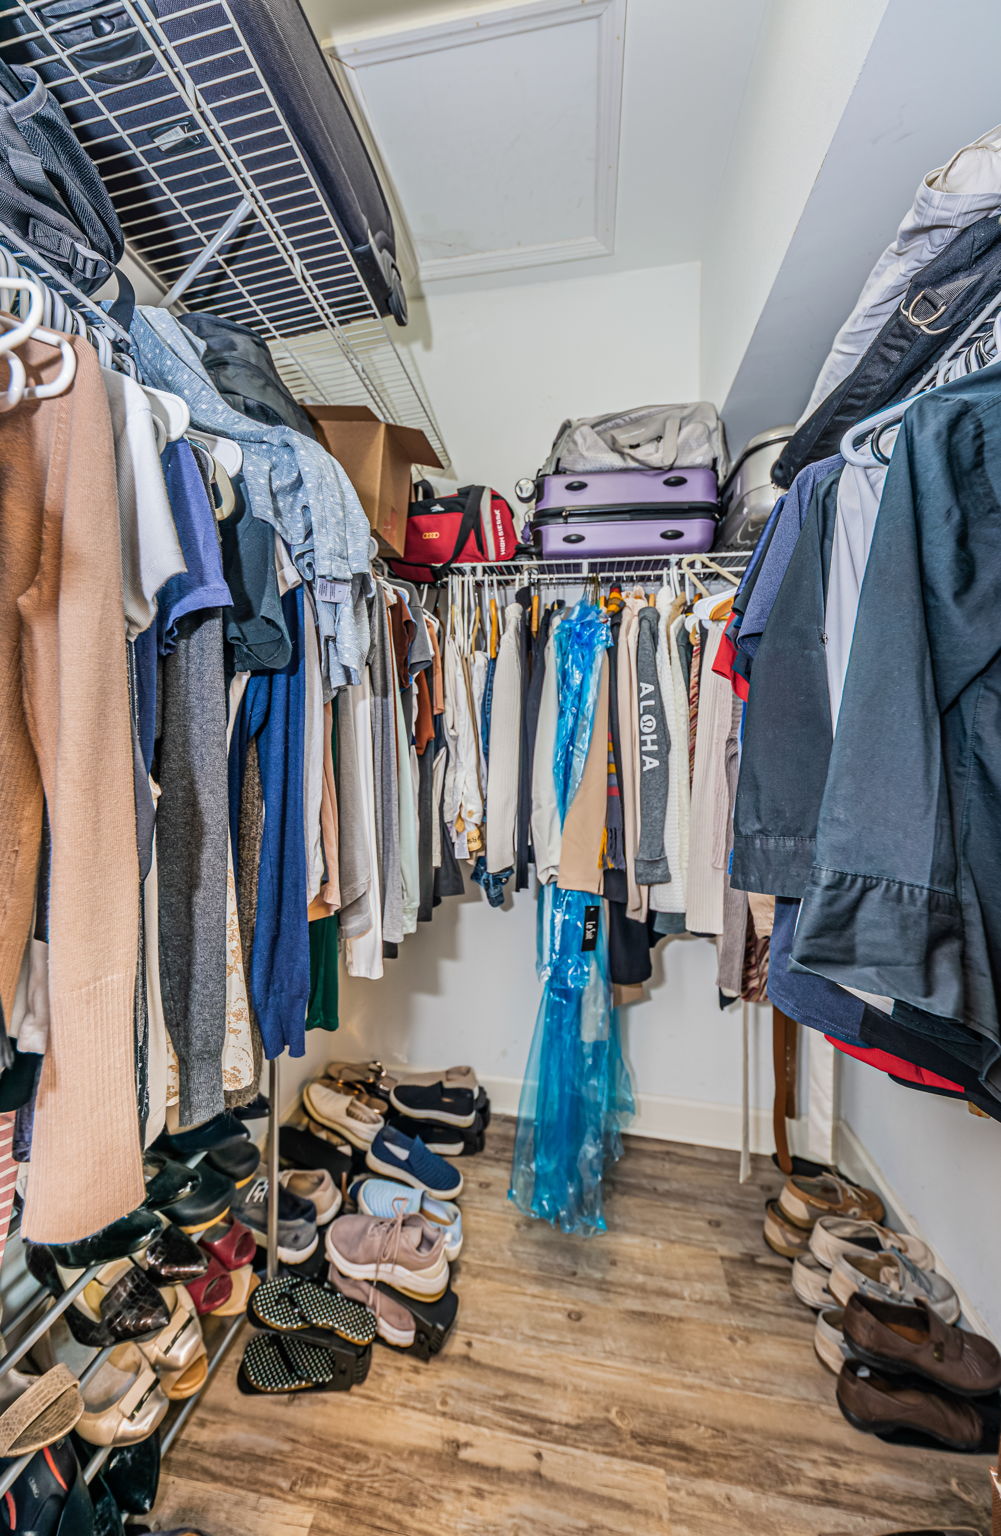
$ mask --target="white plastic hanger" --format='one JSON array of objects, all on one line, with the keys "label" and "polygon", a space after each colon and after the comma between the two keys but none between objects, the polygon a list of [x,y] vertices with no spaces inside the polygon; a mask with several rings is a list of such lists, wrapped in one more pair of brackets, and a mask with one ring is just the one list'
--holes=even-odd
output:
[{"label": "white plastic hanger", "polygon": [[179,440],[187,431],[190,424],[190,411],[185,401],[175,394],[143,385],[143,390],[149,402],[159,436],[162,432],[162,440],[164,444]]},{"label": "white plastic hanger", "polygon": [[198,430],[190,429],[187,434],[205,446],[214,458],[226,471],[230,477],[237,475],[243,467],[243,451],[239,444],[230,439]]},{"label": "white plastic hanger", "polygon": [[0,396],[0,413],[5,413],[20,403],[24,395],[27,379],[25,368],[18,354],[14,351],[3,354],[9,370],[7,388]]},{"label": "white plastic hanger", "polygon": [[[36,324],[30,329],[30,338],[59,349],[61,359],[61,367],[56,377],[47,383],[24,387],[19,399],[44,399],[58,396],[67,390],[75,377],[77,360],[71,344],[65,336]],[[0,332],[0,355],[14,356],[9,344],[11,336],[20,336],[22,341],[29,339],[24,333],[26,321],[14,324],[10,330]],[[18,370],[13,370],[8,388],[8,401],[12,385],[16,388],[15,378],[20,378]],[[2,278],[0,286],[16,283],[20,285],[21,280]],[[33,305],[29,304],[29,319],[33,310]],[[0,323],[5,322],[8,317],[0,316]],[[38,288],[29,281],[25,286]],[[37,312],[41,312],[40,301]],[[22,363],[19,371],[24,372]]]},{"label": "white plastic hanger", "polygon": [[26,276],[5,274],[0,279],[0,292],[25,293],[29,296],[27,315],[0,336],[0,355],[11,352],[29,339],[43,319],[44,307],[44,294],[42,285]]}]

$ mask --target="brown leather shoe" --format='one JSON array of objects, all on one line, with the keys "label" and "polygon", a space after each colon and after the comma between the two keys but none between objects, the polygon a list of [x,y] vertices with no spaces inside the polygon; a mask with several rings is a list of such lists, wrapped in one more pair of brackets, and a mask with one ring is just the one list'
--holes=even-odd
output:
[{"label": "brown leather shoe", "polygon": [[838,1406],[847,1421],[862,1432],[885,1435],[903,1431],[918,1434],[954,1451],[974,1452],[980,1449],[985,1439],[985,1427],[980,1415],[972,1404],[929,1385],[911,1384],[906,1380],[878,1376],[860,1361],[846,1361],[838,1377],[836,1392]]},{"label": "brown leather shoe", "polygon": [[963,1398],[991,1395],[1001,1387],[1001,1355],[989,1339],[948,1324],[922,1299],[912,1305],[882,1301],[857,1293],[851,1297],[845,1309],[844,1334],[857,1358],[884,1373],[918,1375]]},{"label": "brown leather shoe", "polygon": [[876,1192],[850,1183],[838,1175],[828,1173],[816,1178],[794,1175],[788,1178],[779,1196],[779,1211],[793,1224],[810,1229],[819,1218],[826,1216],[837,1216],[881,1222],[885,1213],[883,1203]]}]

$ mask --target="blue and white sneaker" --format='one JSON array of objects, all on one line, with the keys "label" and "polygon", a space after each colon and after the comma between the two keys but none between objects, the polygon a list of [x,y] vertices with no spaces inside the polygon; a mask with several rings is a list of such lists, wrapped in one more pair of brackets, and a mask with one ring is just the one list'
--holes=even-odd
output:
[{"label": "blue and white sneaker", "polygon": [[463,1176],[444,1159],[428,1150],[419,1137],[411,1139],[392,1127],[388,1126],[379,1132],[365,1155],[366,1164],[373,1172],[426,1191],[431,1195],[442,1200],[454,1199],[463,1189]]},{"label": "blue and white sneaker", "polygon": [[456,1204],[435,1199],[426,1190],[413,1188],[393,1180],[378,1178],[361,1178],[352,1185],[349,1192],[359,1211],[367,1215],[388,1219],[398,1215],[400,1211],[419,1214],[433,1227],[445,1231],[445,1256],[450,1263],[455,1261],[461,1253],[463,1239],[461,1210]]}]

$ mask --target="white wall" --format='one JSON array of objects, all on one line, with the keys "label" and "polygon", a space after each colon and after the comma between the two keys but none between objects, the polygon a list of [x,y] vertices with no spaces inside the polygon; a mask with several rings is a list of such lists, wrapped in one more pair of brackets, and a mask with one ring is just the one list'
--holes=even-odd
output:
[{"label": "white wall", "polygon": [[[851,308],[875,259],[891,240],[922,176],[947,162],[956,149],[991,128],[999,116],[995,62],[1001,43],[1001,10],[993,0],[952,0],[949,29],[939,29],[937,48],[929,52],[923,42],[942,16],[938,0],[890,0],[786,251],[724,405],[730,446],[735,452],[749,436],[767,426],[796,419],[804,407],[832,337]],[[940,80],[963,75],[962,92],[941,92]],[[980,45],[972,54],[963,41],[974,35]]]},{"label": "white wall", "polygon": [[563,419],[647,402],[699,398],[698,343],[699,269],[692,264],[457,292],[432,291],[415,316],[409,339],[461,482],[490,483],[510,498],[515,481],[538,470]]},{"label": "white wall", "polygon": [[746,80],[742,106],[717,201],[716,217],[708,232],[703,253],[702,374],[705,396],[722,404],[739,365],[885,8],[888,0],[844,0],[833,6],[826,0],[771,0]]},{"label": "white wall", "polygon": [[[466,898],[444,901],[431,922],[406,942],[380,982],[342,978],[341,1029],[332,1046],[348,1060],[376,1055],[424,1068],[468,1061],[489,1085],[497,1109],[515,1112],[542,989],[535,972],[536,912],[534,890],[508,898],[504,909],[491,909],[479,889],[470,885]],[[720,1012],[717,1004],[714,949],[707,940],[668,941],[656,950],[648,999],[621,1010],[626,1052],[640,1099],[636,1131],[705,1144],[739,1146],[741,1077],[741,1009]],[[770,1103],[770,1015],[754,1022],[753,1103],[761,1108],[753,1127],[757,1145],[770,1149],[767,1108]]]},{"label": "white wall", "polygon": [[[488,481],[510,495],[515,479],[538,468],[562,419],[649,400],[698,398],[698,267],[682,265],[461,292],[432,292],[419,326],[418,360],[461,480]],[[285,1069],[284,1098],[312,1067],[332,1054],[364,1058],[374,1054],[424,1067],[468,1061],[488,1083],[499,1109],[515,1111],[541,993],[535,970],[535,892],[507,898],[504,910],[491,909],[479,889],[470,885],[467,897],[442,903],[430,924],[407,940],[379,983],[342,977],[341,1030],[335,1040],[311,1038],[305,1063]],[[741,1011],[719,1012],[713,947],[705,940],[683,940],[659,947],[648,999],[623,1010],[624,1039],[640,1101],[636,1130],[714,1145],[740,1145]],[[764,1011],[753,1027],[752,1102],[758,1109],[752,1128],[756,1146],[769,1148],[770,1039]]]},{"label": "white wall", "polygon": [[1001,1126],[970,1113],[965,1104],[908,1089],[861,1062],[844,1059],[841,1082],[841,1116],[850,1133],[844,1151],[846,1166],[862,1153],[857,1172],[876,1179],[902,1224],[921,1233],[936,1251],[939,1268],[950,1276],[971,1311],[970,1322],[981,1325],[1001,1342],[1001,1227],[998,1192],[1001,1181]]}]

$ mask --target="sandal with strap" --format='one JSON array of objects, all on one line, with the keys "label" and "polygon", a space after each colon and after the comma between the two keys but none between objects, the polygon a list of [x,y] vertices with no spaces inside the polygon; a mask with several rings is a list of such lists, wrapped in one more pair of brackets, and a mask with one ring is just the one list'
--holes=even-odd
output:
[{"label": "sandal with strap", "polygon": [[77,1379],[65,1364],[58,1363],[41,1375],[30,1375],[13,1368],[0,1384],[0,1457],[17,1457],[38,1451],[69,1433],[73,1429],[83,1412],[83,1403]]},{"label": "sandal with strap", "polygon": [[229,1299],[212,1307],[212,1316],[224,1318],[233,1317],[243,1314],[246,1309],[249,1298],[261,1279],[250,1264],[230,1272],[232,1291]]},{"label": "sandal with strap", "polygon": [[251,1296],[247,1308],[248,1318],[258,1326],[279,1333],[330,1332],[359,1346],[371,1345],[376,1335],[376,1318],[368,1307],[350,1299],[325,1284],[288,1275],[281,1275],[261,1284]]},{"label": "sandal with strap", "polygon": [[238,1389],[246,1395],[279,1395],[346,1390],[365,1381],[371,1361],[371,1347],[361,1350],[320,1345],[291,1336],[263,1333],[255,1336],[247,1345],[237,1376]]},{"label": "sandal with strap", "polygon": [[228,1221],[219,1223],[207,1230],[200,1238],[200,1247],[217,1260],[226,1270],[233,1272],[253,1262],[256,1255],[256,1243],[254,1235],[244,1223],[233,1217]]},{"label": "sandal with strap", "polygon": [[205,1274],[199,1278],[187,1283],[187,1289],[199,1315],[205,1315],[228,1303],[233,1291],[233,1277],[215,1257],[211,1255]]}]

